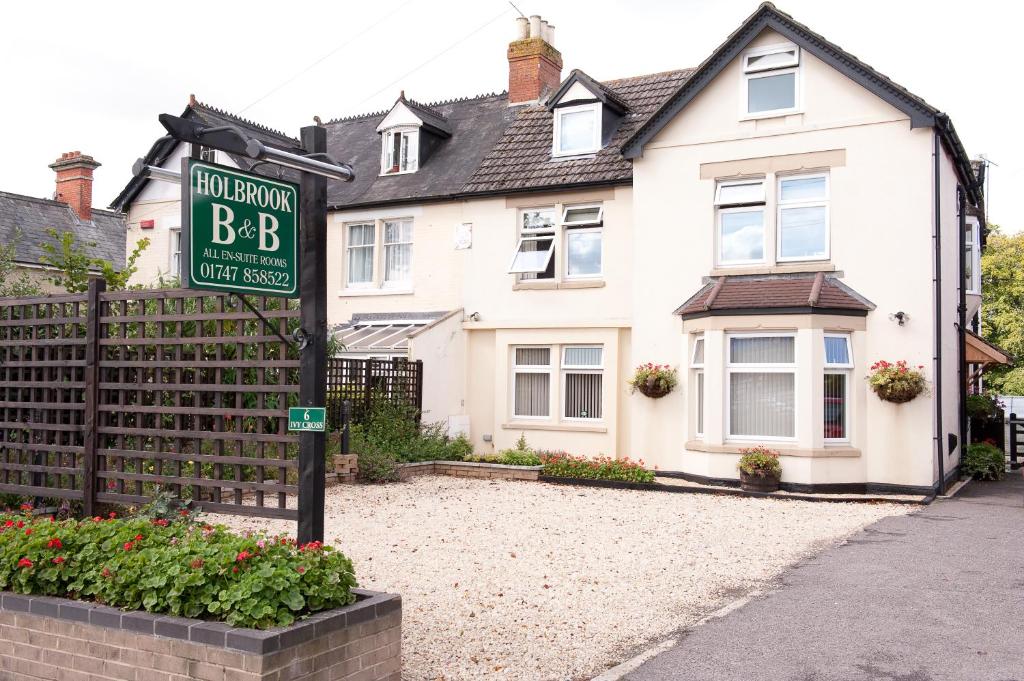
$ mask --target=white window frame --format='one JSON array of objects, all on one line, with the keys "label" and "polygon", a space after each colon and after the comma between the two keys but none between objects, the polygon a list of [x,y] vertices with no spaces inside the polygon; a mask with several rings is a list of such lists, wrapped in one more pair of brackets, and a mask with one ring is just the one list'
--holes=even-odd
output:
[{"label": "white window frame", "polygon": [[[556,236],[552,233],[546,234],[528,234],[519,238],[511,261],[508,270],[509,274],[536,274],[543,273],[547,268],[553,256]],[[515,268],[515,262],[525,242],[550,240],[550,245],[546,252],[547,256],[544,261],[544,266],[540,269],[520,267]]]},{"label": "white window frame", "polygon": [[[741,120],[775,117],[797,113],[802,110],[802,88],[800,48],[793,44],[787,43],[767,46],[746,52],[743,56],[743,76],[741,80],[740,113]],[[755,112],[749,112],[749,80],[787,74],[794,73],[794,102],[793,107]],[[757,68],[748,66],[750,57],[761,56],[787,51],[795,51],[794,63],[787,65],[775,65]]]},{"label": "white window frame", "polygon": [[[418,170],[419,136],[419,128],[404,126],[387,129],[381,133],[382,142],[380,175],[394,175],[414,173]],[[393,151],[393,139],[395,135],[400,135],[404,140],[399,144],[405,144],[405,154],[406,168],[402,169],[401,148],[398,170],[392,170],[394,167],[392,155]]]},{"label": "white window frame", "polygon": [[[724,390],[725,396],[724,407],[726,441],[745,442],[796,442],[799,435],[799,417],[800,411],[799,396],[797,392],[797,382],[798,364],[800,355],[799,340],[796,333],[791,331],[782,331],[778,332],[758,332],[726,333],[725,338],[726,371]],[[794,375],[794,390],[793,437],[785,437],[754,435],[733,435],[731,429],[731,377],[732,373],[788,373]],[[774,363],[769,364],[751,363],[733,363],[731,355],[731,338],[753,338],[757,337],[793,337],[794,355],[794,362],[790,364]]]},{"label": "white window frame", "polygon": [[[767,240],[768,227],[766,206],[762,203],[742,206],[717,207],[716,212],[716,252],[715,257],[718,267],[730,267],[760,264],[766,264],[769,260],[768,256],[769,250]],[[753,212],[758,211],[762,214],[761,226],[762,232],[762,257],[758,259],[730,260],[723,260],[722,215],[732,213]]]},{"label": "white window frame", "polygon": [[[377,268],[377,236],[378,230],[376,221],[357,221],[344,224],[344,233],[345,247],[344,251],[345,287],[349,289],[370,289],[375,287]],[[371,249],[371,276],[369,281],[361,282],[355,282],[351,280],[352,273],[350,251],[356,248],[363,249],[367,248]],[[371,226],[373,231],[373,241],[369,244],[353,246],[351,242],[351,229],[357,226]]]},{"label": "white window frame", "polygon": [[[395,288],[406,289],[411,287],[413,282],[414,248],[414,225],[412,218],[395,218],[381,220],[381,284],[382,288]],[[399,280],[387,280],[387,257],[388,247],[409,245],[409,258],[410,258],[408,278]],[[386,242],[387,234],[386,223],[403,223],[409,225],[409,241]]]},{"label": "white window frame", "polygon": [[[586,204],[582,205],[567,205],[563,206],[562,217],[561,223],[563,227],[568,227],[572,228],[586,226],[599,226],[603,224],[603,204]],[[569,220],[569,211],[594,209],[598,209],[598,213],[597,217],[593,219]]]},{"label": "white window frame", "polygon": [[[566,402],[568,395],[566,387],[566,378],[568,374],[599,374],[604,375],[604,361],[605,357],[604,346],[600,344],[565,344],[558,347],[560,366],[560,387],[561,395],[559,400],[561,408],[559,415],[560,420],[568,422],[576,422],[595,423],[604,421],[604,381],[603,377],[600,398],[602,416],[598,418],[585,417],[566,417],[567,406]],[[601,366],[589,365],[570,365],[565,362],[566,351],[574,348],[601,349]]]},{"label": "white window frame", "polygon": [[[510,360],[512,381],[509,387],[510,391],[509,398],[511,415],[513,420],[534,421],[552,421],[554,412],[554,394],[555,379],[554,374],[556,367],[553,360],[559,350],[559,346],[545,345],[514,345],[509,347],[511,355]],[[522,373],[537,374],[543,373],[549,375],[548,390],[548,415],[544,416],[526,415],[520,415],[516,413],[516,401],[515,396],[517,375]],[[546,348],[549,352],[548,365],[517,365],[517,350],[521,348],[537,349]]]},{"label": "white window frame", "polygon": [[[706,335],[700,334],[694,337],[693,347],[690,356],[690,365],[693,377],[694,393],[694,433],[697,439],[704,439],[704,420],[706,416],[705,386],[706,378],[704,369],[707,349]],[[698,347],[701,347],[703,356],[698,360],[697,353]]]},{"label": "white window frame", "polygon": [[169,237],[170,241],[169,248],[169,273],[171,276],[180,277],[181,273],[181,255],[182,251],[181,234],[181,227],[178,226],[169,228]]},{"label": "white window frame", "polygon": [[[825,338],[842,338],[846,342],[848,363],[828,363],[826,355],[823,361],[823,376],[830,374],[845,376],[843,402],[845,411],[844,416],[844,424],[845,436],[841,438],[833,438],[823,437],[825,444],[846,444],[850,442],[850,429],[852,421],[851,387],[852,371],[854,363],[852,343],[850,335],[845,333],[825,333],[822,340],[824,350]],[[820,431],[824,433],[824,413]]]},{"label": "white window frame", "polygon": [[[776,223],[776,262],[813,262],[826,261],[830,259],[831,232],[830,225],[830,174],[826,172],[816,172],[787,175],[776,175],[776,207],[775,211]],[[782,217],[782,209],[803,208],[822,206],[825,210],[825,254],[818,256],[796,256],[782,257],[782,236],[783,232]],[[824,198],[811,200],[783,201],[782,196],[782,182],[791,180],[820,178],[825,179],[825,187]]]},{"label": "white window frame", "polygon": [[[582,205],[567,205],[563,207],[561,226],[563,231],[564,271],[564,278],[568,280],[580,280],[599,279],[603,278],[604,256],[603,229],[603,204],[586,204]],[[586,233],[595,233],[599,235],[601,240],[601,268],[597,273],[571,274],[569,266],[569,250],[568,243],[571,234],[583,234]],[[597,218],[591,219],[569,221],[569,211],[581,209],[593,209],[598,208]]]},{"label": "white window frame", "polygon": [[[763,205],[766,203],[767,181],[767,177],[758,177],[734,180],[717,180],[714,205],[721,208]],[[758,183],[761,187],[760,198],[757,200],[739,203],[735,202],[725,202],[722,198],[722,189],[734,186],[740,186],[753,185]]]},{"label": "white window frame", "polygon": [[[518,209],[516,213],[517,242],[512,257],[509,262],[508,273],[517,275],[518,279],[522,281],[535,281],[537,278],[527,278],[520,275],[536,275],[544,272],[552,261],[558,236],[558,214],[555,206],[541,206]],[[540,269],[534,269],[514,268],[515,262],[525,242],[545,240],[551,238],[551,243],[547,251],[547,256],[544,261],[544,267]],[[546,211],[551,214],[551,224],[535,227],[527,227],[523,225],[523,217],[525,213]],[[557,277],[557,271],[551,279],[543,279],[540,281],[555,281]]]},{"label": "white window frame", "polygon": [[969,283],[965,281],[966,293],[974,295],[980,295],[982,291],[981,282],[981,268],[980,255],[981,251],[980,242],[980,222],[973,216],[967,216],[966,221],[966,225],[971,228],[971,238],[967,245],[971,247],[970,257],[971,279]]},{"label": "white window frame", "polygon": [[[552,157],[570,157],[596,153],[601,148],[602,118],[601,104],[599,102],[580,105],[561,107],[554,109],[554,131],[552,141]],[[591,145],[587,148],[564,151],[560,150],[561,134],[561,118],[568,113],[576,113],[591,110],[594,114],[594,133]]]}]

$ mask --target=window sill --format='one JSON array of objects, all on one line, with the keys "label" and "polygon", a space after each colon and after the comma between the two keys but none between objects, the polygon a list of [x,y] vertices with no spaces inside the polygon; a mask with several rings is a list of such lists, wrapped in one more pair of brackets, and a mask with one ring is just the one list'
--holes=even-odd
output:
[{"label": "window sill", "polygon": [[836,267],[831,262],[807,262],[770,265],[756,265],[720,266],[712,269],[709,276],[746,275],[760,275],[817,272],[836,272]]},{"label": "window sill", "polygon": [[[859,449],[845,445],[837,445],[820,448],[779,447],[770,447],[779,451],[782,456],[809,458],[856,458],[862,456]],[[686,450],[711,453],[740,454],[742,449],[753,446],[753,442],[749,444],[728,443],[720,445],[706,443],[699,440],[686,441],[684,446]]]},{"label": "window sill", "polygon": [[394,295],[410,295],[414,293],[413,288],[347,288],[339,291],[337,296],[342,297],[381,296]]},{"label": "window sill", "polygon": [[501,425],[502,429],[507,430],[526,430],[549,431],[586,432],[595,433],[607,433],[607,428],[603,426],[579,424],[573,423],[554,423],[523,421],[512,421]]},{"label": "window sill", "polygon": [[741,114],[739,121],[762,120],[776,118],[785,118],[789,116],[804,114],[804,110],[799,108],[792,108],[794,109],[775,110],[762,112]]},{"label": "window sill", "polygon": [[513,284],[513,290],[560,290],[595,288],[603,288],[606,284],[604,280],[598,279],[575,279],[562,281],[544,280],[540,281],[534,280],[522,281],[518,281]]}]

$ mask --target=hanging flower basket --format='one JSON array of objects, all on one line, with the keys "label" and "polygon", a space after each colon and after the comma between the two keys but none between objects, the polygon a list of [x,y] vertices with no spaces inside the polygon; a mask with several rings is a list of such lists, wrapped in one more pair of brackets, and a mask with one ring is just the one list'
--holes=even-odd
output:
[{"label": "hanging flower basket", "polygon": [[659,365],[651,363],[639,365],[629,383],[633,392],[638,391],[645,396],[657,399],[669,394],[677,383],[677,371],[668,365]]},{"label": "hanging flower basket", "polygon": [[922,372],[924,365],[918,365],[917,369],[909,367],[906,361],[902,360],[892,363],[884,360],[880,360],[871,366],[871,373],[868,378],[870,387],[881,400],[898,404],[911,401],[926,390],[926,381]]}]

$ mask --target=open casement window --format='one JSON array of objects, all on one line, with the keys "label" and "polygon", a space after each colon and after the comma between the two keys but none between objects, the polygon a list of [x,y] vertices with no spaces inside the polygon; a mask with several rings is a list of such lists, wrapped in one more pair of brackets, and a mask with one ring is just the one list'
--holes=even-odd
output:
[{"label": "open casement window", "polygon": [[823,436],[826,442],[849,442],[849,435],[850,378],[853,367],[852,353],[849,336],[845,334],[824,334],[825,357],[823,377],[824,387]]},{"label": "open casement window", "polygon": [[603,348],[599,346],[563,346],[562,354],[563,417],[568,420],[602,420],[603,360]]},{"label": "open casement window", "polygon": [[513,347],[513,417],[527,419],[546,419],[550,417],[552,379],[552,347]]},{"label": "open casement window", "polygon": [[715,196],[718,252],[717,257],[718,264],[723,266],[765,263],[765,179],[749,179],[748,180],[720,181],[717,186]]},{"label": "open casement window", "polygon": [[981,294],[980,249],[980,230],[979,223],[976,218],[971,217],[967,219],[965,226],[965,289],[968,294]]},{"label": "open casement window", "polygon": [[743,56],[744,77],[743,86],[745,106],[742,114],[755,117],[784,114],[798,110],[799,78],[799,65],[800,53],[799,48],[793,45],[778,45],[750,51]]},{"label": "open casement window", "polygon": [[347,224],[346,262],[347,276],[347,286],[352,287],[358,287],[363,288],[372,286],[374,281],[374,271],[375,223]]},{"label": "open casement window", "polygon": [[704,365],[705,339],[703,335],[699,335],[694,340],[693,351],[691,357],[691,367],[694,380],[695,426],[695,434],[698,438],[702,438],[704,434],[704,411],[705,407],[704,390]]},{"label": "open casement window", "polygon": [[599,278],[602,274],[603,228],[603,206],[579,206],[577,207],[566,207],[563,212],[562,225],[565,231],[566,253],[566,262],[565,277],[571,279]]},{"label": "open casement window", "polygon": [[418,157],[419,133],[418,129],[395,129],[382,132],[382,153],[381,174],[392,174],[414,172],[418,169]]},{"label": "open casement window", "polygon": [[518,242],[509,269],[509,273],[518,274],[522,280],[554,278],[555,231],[556,231],[554,208],[522,210],[519,215],[520,228]]},{"label": "open casement window", "polygon": [[411,285],[412,277],[411,271],[412,265],[413,226],[412,220],[384,221],[383,243],[384,259],[384,277],[383,286],[388,287],[405,287]]},{"label": "open casement window", "polygon": [[777,260],[781,262],[792,261],[825,260],[829,258],[829,177],[827,173],[779,177],[778,182],[778,219],[777,224],[778,246]]},{"label": "open casement window", "polygon": [[554,123],[553,156],[571,156],[598,152],[601,146],[601,103],[593,103],[583,105],[562,107],[554,109]]},{"label": "open casement window", "polygon": [[727,434],[729,438],[740,440],[793,440],[796,433],[796,400],[795,389],[796,359],[795,336],[788,334],[728,334],[727,339],[726,389],[727,395]]}]

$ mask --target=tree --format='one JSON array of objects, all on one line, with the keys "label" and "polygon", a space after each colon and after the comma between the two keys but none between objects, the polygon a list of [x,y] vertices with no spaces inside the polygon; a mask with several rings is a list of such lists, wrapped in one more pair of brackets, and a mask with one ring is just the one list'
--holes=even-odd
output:
[{"label": "tree", "polygon": [[[981,262],[984,285],[983,322],[982,326],[985,339],[1003,348],[1015,357],[1024,360],[1024,259],[1024,233],[1009,235],[1000,234],[997,226],[990,226],[990,233]],[[1003,394],[1024,394],[1024,365],[1015,367],[997,367],[986,372],[985,379],[994,390]]]},{"label": "tree", "polygon": [[0,296],[29,297],[43,295],[43,291],[24,269],[19,266],[16,260],[16,248],[21,239],[21,232],[16,232],[10,244],[0,244]]},{"label": "tree", "polygon": [[59,233],[51,227],[48,231],[54,243],[43,243],[42,247],[45,252],[40,259],[42,263],[55,269],[48,278],[54,285],[64,289],[69,293],[79,293],[87,290],[89,280],[96,270],[106,282],[109,290],[121,290],[129,288],[128,282],[137,269],[137,260],[150,242],[148,238],[141,239],[128,257],[124,268],[117,272],[111,262],[101,258],[94,257],[89,251],[96,246],[95,242],[89,242],[81,246],[72,232]]}]

